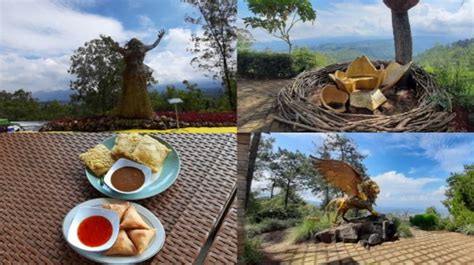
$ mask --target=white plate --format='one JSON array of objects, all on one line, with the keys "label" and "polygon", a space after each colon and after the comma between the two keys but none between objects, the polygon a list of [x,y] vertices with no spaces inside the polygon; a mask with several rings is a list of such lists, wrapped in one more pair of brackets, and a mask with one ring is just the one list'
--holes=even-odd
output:
[{"label": "white plate", "polygon": [[[138,212],[147,224],[156,229],[156,233],[149,246],[142,254],[128,257],[114,256],[107,256],[101,255],[106,251],[100,252],[93,252],[85,251],[70,245],[77,253],[87,258],[96,262],[114,264],[136,263],[144,261],[152,257],[163,247],[165,240],[165,233],[164,228],[159,219],[150,211],[138,204],[131,202],[129,203],[134,206]],[[70,226],[75,215],[79,208],[86,206],[91,207],[100,207],[104,204],[115,203],[125,203],[125,201],[105,198],[100,198],[98,199],[93,199],[82,203],[76,206],[65,216],[62,227],[63,237],[67,238]]]}]

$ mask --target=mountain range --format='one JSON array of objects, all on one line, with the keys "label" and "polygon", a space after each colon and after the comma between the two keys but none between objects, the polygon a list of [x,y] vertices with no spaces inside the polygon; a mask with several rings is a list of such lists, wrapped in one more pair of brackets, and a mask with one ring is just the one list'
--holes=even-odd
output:
[{"label": "mountain range", "polygon": [[[40,102],[47,102],[55,100],[65,103],[70,101],[70,96],[74,92],[70,89],[63,89],[65,90],[42,91],[38,91],[32,92],[33,98],[35,98]],[[217,97],[223,94],[223,90],[221,85],[215,81],[211,80],[209,81],[204,81],[196,82],[201,90],[207,95],[213,97]],[[181,82],[175,82],[177,83],[158,84],[151,90],[161,92],[165,91],[167,86],[173,86],[179,89],[184,89],[185,85]]]},{"label": "mountain range", "polygon": [[[392,38],[380,38],[372,37],[368,38],[358,37],[338,37],[334,38],[315,38],[294,40],[294,47],[306,47],[312,50],[326,54],[331,58],[334,58],[337,62],[353,60],[356,56],[365,55],[372,59],[389,60],[394,58],[394,44]],[[458,40],[454,37],[444,36],[413,36],[413,55],[415,56],[433,47],[437,44],[447,44]],[[273,41],[269,42],[257,42],[253,44],[253,49],[261,51],[266,50],[286,52],[288,48],[284,42],[280,41]]]}]

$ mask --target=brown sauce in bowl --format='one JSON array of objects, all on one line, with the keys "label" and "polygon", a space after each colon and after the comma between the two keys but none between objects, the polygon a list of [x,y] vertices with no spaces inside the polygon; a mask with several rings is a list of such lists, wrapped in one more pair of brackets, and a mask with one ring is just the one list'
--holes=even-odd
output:
[{"label": "brown sauce in bowl", "polygon": [[111,182],[113,186],[117,189],[121,191],[127,192],[131,192],[137,190],[143,185],[145,181],[145,177],[142,171],[136,168],[132,167],[122,167],[114,172],[111,177]]}]

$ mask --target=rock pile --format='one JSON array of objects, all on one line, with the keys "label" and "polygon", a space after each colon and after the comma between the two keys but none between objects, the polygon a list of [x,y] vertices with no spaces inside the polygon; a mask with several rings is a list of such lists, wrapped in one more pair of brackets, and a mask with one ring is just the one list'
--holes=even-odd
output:
[{"label": "rock pile", "polygon": [[396,234],[396,227],[393,221],[387,219],[384,215],[378,216],[374,216],[370,216],[353,219],[349,222],[345,222],[335,227],[324,230],[314,235],[313,238],[316,242],[322,242],[326,243],[339,242],[355,243],[360,242],[364,247],[368,247],[376,245],[386,241],[391,241],[397,239]]}]

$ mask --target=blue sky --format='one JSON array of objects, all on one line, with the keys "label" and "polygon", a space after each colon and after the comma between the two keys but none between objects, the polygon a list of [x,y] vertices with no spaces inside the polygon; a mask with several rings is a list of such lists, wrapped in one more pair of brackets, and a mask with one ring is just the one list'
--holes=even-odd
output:
[{"label": "blue sky", "polygon": [[[392,36],[391,19],[390,10],[384,5],[382,0],[311,0],[312,5],[318,15],[315,23],[299,23],[292,30],[290,34],[294,39],[316,38],[347,37],[387,38]],[[417,36],[437,36],[452,37],[457,39],[474,37],[474,23],[472,17],[474,17],[474,0],[423,0],[409,11],[412,33]],[[257,42],[278,40],[262,30],[249,28]],[[246,1],[239,1],[238,12],[240,18],[253,15],[248,9]],[[242,19],[238,24],[243,26]]]},{"label": "blue sky", "polygon": [[[381,187],[381,193],[377,202],[378,207],[404,209],[423,209],[432,205],[440,209],[444,208],[440,201],[444,199],[445,181],[451,172],[462,172],[464,165],[474,163],[474,134],[462,133],[415,133],[399,134],[377,133],[350,133],[345,135],[356,142],[361,153],[368,155],[364,162],[367,168],[369,176],[378,182]],[[272,133],[263,136],[276,138],[275,148],[280,147],[294,151],[298,150],[308,155],[314,153],[315,145],[321,145],[327,135],[315,133]],[[310,200],[320,200],[313,195],[303,190],[302,195]],[[262,183],[257,183],[255,189],[261,187]]]},{"label": "blue sky", "polygon": [[185,79],[199,83],[209,83],[210,78],[205,77],[205,73],[189,64],[193,56],[188,50],[192,45],[190,38],[192,33],[201,34],[200,26],[192,25],[184,21],[185,14],[197,14],[194,8],[187,4],[176,0],[37,0],[0,0],[0,88],[10,91],[22,88],[32,91],[49,91],[69,89],[69,81],[72,76],[67,73],[70,63],[69,59],[73,51],[85,42],[104,34],[109,35],[122,44],[133,37],[137,37],[147,43],[153,43],[159,29],[164,28],[167,32],[160,45],[147,55],[145,63],[154,69],[155,78],[162,84],[181,82]]}]

